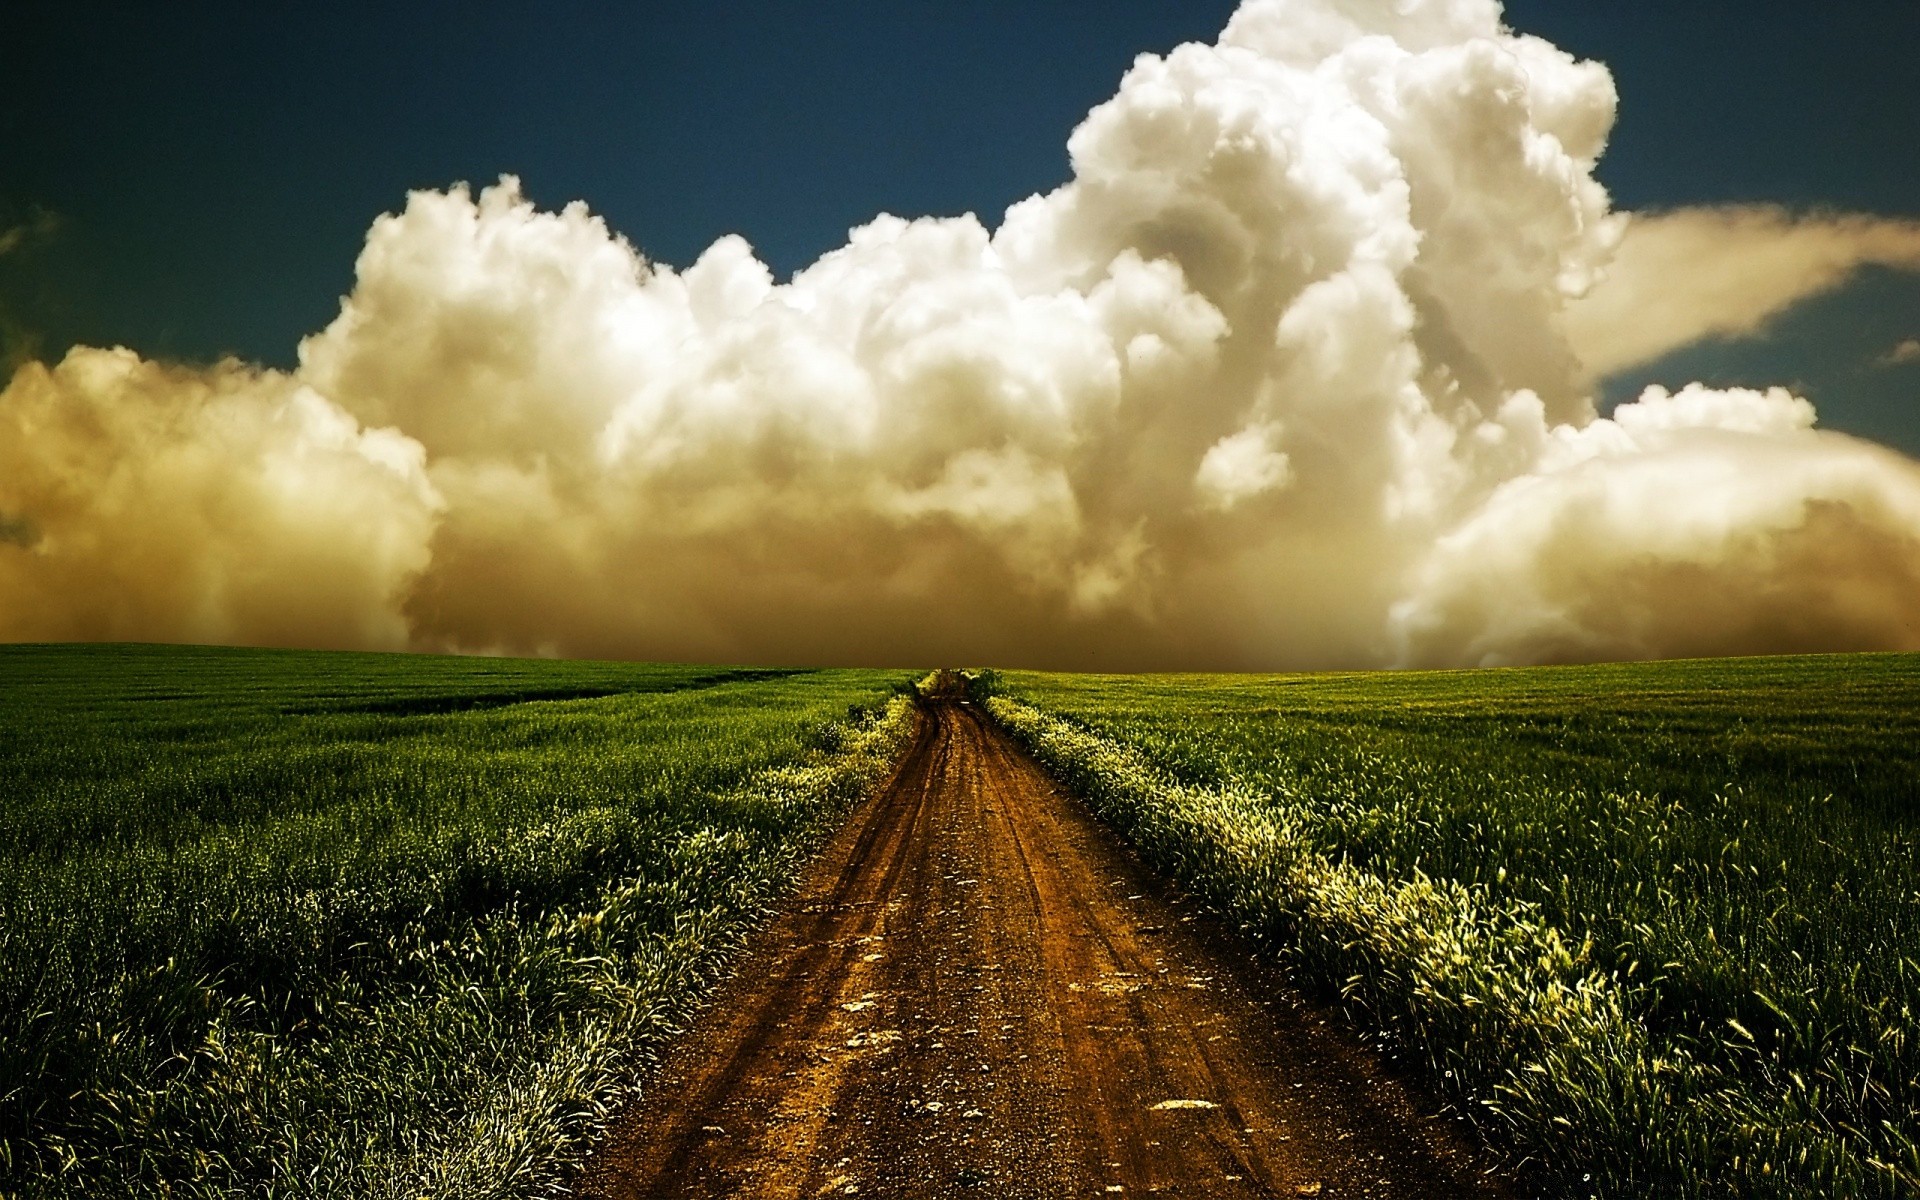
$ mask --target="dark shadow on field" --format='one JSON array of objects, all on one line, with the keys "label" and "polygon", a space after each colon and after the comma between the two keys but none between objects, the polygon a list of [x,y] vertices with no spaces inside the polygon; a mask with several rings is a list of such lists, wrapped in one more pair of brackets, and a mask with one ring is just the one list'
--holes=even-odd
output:
[{"label": "dark shadow on field", "polygon": [[807,668],[753,668],[724,671],[683,680],[661,680],[657,686],[585,686],[385,697],[372,699],[352,698],[283,707],[280,712],[294,716],[371,715],[408,716],[440,715],[498,708],[527,703],[597,699],[611,696],[654,694],[700,690],[726,684],[771,681],[809,673]]}]

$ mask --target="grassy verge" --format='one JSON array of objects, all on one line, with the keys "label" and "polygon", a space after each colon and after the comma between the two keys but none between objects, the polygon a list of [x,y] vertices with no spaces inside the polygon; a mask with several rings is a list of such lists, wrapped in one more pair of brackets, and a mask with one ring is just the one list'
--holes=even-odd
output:
[{"label": "grassy verge", "polygon": [[0,651],[0,764],[15,789],[0,818],[8,869],[0,879],[0,1192],[24,1196],[530,1196],[552,1193],[632,1087],[636,1069],[677,1027],[805,857],[893,762],[913,722],[897,676],[873,672],[745,673],[696,668],[122,648],[25,648]]},{"label": "grassy verge", "polygon": [[1490,1136],[1562,1193],[1608,1196],[1906,1196],[1920,1187],[1920,975],[1911,950],[1920,934],[1920,867],[1912,853],[1920,667],[1909,657],[1852,658],[1392,676],[1106,678],[1010,675],[988,708],[1155,862],[1237,918],[1432,1076]]}]

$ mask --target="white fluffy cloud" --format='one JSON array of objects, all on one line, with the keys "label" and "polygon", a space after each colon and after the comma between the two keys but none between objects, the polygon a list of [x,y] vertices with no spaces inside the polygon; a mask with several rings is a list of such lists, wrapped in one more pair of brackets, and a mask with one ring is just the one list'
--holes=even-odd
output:
[{"label": "white fluffy cloud", "polygon": [[[878,217],[792,280],[778,282],[740,238],[723,238],[684,271],[651,262],[579,204],[544,213],[513,182],[417,194],[373,226],[339,318],[302,344],[297,372],[185,371],[82,348],[55,369],[27,368],[0,399],[0,488],[0,637],[160,637],[777,661],[984,661],[1120,667],[1443,663],[1920,643],[1920,474],[1894,454],[1814,429],[1809,406],[1783,393],[1656,392],[1602,420],[1591,406],[1595,366],[1645,352],[1625,326],[1593,315],[1611,288],[1659,292],[1635,231],[1605,286],[1625,226],[1592,176],[1616,109],[1607,70],[1505,29],[1492,0],[1247,0],[1218,42],[1143,57],[1071,137],[1072,181],[1014,206],[1003,219]],[[1749,327],[1721,298],[1678,296],[1689,336]],[[1754,220],[1798,246],[1801,226]]]},{"label": "white fluffy cloud", "polygon": [[1442,538],[1393,616],[1402,661],[1419,664],[1507,663],[1752,652],[1914,647],[1920,638],[1920,466],[1869,443],[1813,429],[1813,407],[1783,390],[1716,392],[1693,385],[1674,395],[1656,387],[1604,420],[1555,430],[1533,469],[1504,482],[1478,511]]}]

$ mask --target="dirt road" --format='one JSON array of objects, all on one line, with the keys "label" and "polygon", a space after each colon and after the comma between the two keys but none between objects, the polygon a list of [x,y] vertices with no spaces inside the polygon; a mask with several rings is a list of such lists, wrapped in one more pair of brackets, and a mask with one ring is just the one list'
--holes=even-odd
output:
[{"label": "dirt road", "polygon": [[671,1054],[647,1096],[624,1120],[582,1184],[593,1200],[688,1197],[940,1196],[1013,1198],[1160,1194],[1186,1196],[1448,1197],[1494,1195],[1444,1130],[1380,1074],[1379,1065],[1286,994],[1240,941],[1142,869],[1100,823],[969,705],[946,699],[928,704],[914,745],[892,785],[854,817],[813,870],[790,909],[754,943],[736,978]]}]

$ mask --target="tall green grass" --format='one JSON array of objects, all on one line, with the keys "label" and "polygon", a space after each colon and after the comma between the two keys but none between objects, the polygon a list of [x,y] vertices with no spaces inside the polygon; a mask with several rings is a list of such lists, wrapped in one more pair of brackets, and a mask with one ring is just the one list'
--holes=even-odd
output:
[{"label": "tall green grass", "polygon": [[874,672],[747,672],[713,668],[137,647],[0,647],[0,1042],[0,1193],[25,1196],[520,1196],[552,1191],[632,1084],[636,1065],[681,1019],[806,852],[894,759],[912,722],[896,675]]},{"label": "tall green grass", "polygon": [[1612,1196],[1914,1196],[1920,1181],[1920,657],[1838,656],[1476,672],[1248,677],[1006,676],[990,708],[1162,866],[1207,894],[1426,1069],[1500,1145],[1564,1193]]}]

